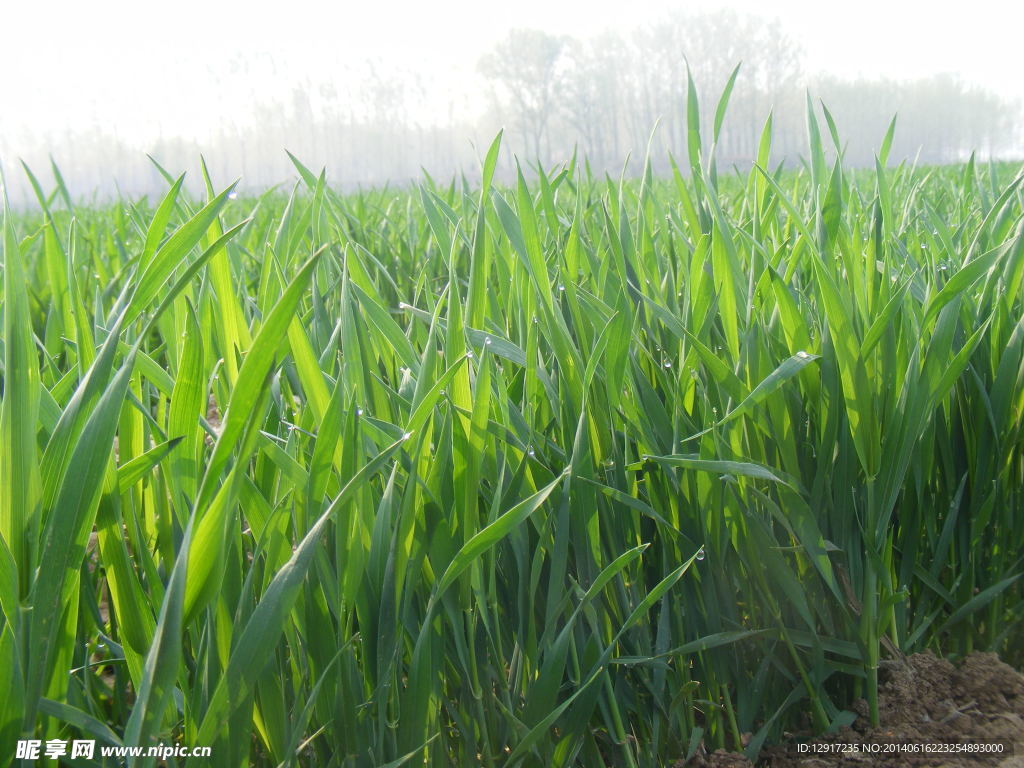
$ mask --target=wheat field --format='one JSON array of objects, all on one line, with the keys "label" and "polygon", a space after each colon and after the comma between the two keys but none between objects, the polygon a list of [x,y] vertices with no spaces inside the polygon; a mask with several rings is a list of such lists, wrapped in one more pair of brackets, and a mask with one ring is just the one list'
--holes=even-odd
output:
[{"label": "wheat field", "polygon": [[[876,719],[879,660],[922,649],[956,657],[981,648],[1020,662],[1024,541],[1024,195],[1019,167],[1007,164],[928,168],[890,162],[891,127],[872,171],[843,168],[839,132],[828,114],[809,109],[806,162],[771,165],[771,120],[764,126],[757,164],[745,169],[717,168],[714,149],[729,89],[704,134],[693,128],[670,177],[594,178],[581,158],[547,170],[525,164],[509,183],[496,183],[500,134],[473,176],[344,194],[293,157],[299,180],[293,191],[239,196],[204,173],[208,195],[197,200],[168,172],[165,198],[79,206],[54,168],[52,185],[30,174],[39,208],[3,216],[2,410],[0,420],[0,741],[85,737],[110,745],[209,744],[217,766],[668,765],[704,746],[756,753],[802,723],[820,732],[851,721],[850,702],[863,696]],[[697,96],[690,88],[690,125],[699,125]]]}]

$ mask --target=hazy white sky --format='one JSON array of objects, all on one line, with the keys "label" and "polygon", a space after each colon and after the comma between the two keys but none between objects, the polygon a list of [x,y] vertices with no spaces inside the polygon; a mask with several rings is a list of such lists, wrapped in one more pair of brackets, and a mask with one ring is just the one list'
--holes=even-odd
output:
[{"label": "hazy white sky", "polygon": [[180,135],[201,137],[221,125],[248,120],[252,102],[285,100],[297,82],[326,82],[347,63],[373,58],[420,70],[432,84],[450,82],[455,90],[471,82],[478,57],[513,26],[534,26],[579,36],[651,22],[671,9],[696,10],[727,6],[780,20],[789,34],[803,46],[808,71],[910,77],[951,71],[1004,95],[1024,100],[1020,53],[1024,8],[1020,3],[992,0],[964,2],[887,0],[835,2],[802,0],[730,0],[726,3],[641,0],[521,0],[499,3],[468,0],[325,2],[318,0],[178,0],[171,4],[139,0],[4,0],[4,74],[0,81],[0,147],[11,153],[26,141],[61,141],[68,133],[97,126],[142,146],[158,137]]}]

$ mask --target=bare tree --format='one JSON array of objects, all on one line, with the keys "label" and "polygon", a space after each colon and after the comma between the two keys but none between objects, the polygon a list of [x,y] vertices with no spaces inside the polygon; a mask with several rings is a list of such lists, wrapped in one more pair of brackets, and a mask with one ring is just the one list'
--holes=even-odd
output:
[{"label": "bare tree", "polygon": [[502,111],[507,114],[512,129],[521,135],[535,158],[544,157],[546,132],[555,108],[556,97],[561,85],[563,52],[566,46],[565,38],[534,29],[515,29],[492,51],[480,59],[479,72],[496,84],[507,100]]},{"label": "bare tree", "polygon": [[585,41],[571,40],[566,46],[559,104],[559,113],[575,144],[578,140],[590,161],[602,165],[620,162],[619,132],[619,109],[624,101],[623,89],[625,82],[621,75],[625,71],[624,62],[626,51],[619,36],[609,33],[594,39]]}]

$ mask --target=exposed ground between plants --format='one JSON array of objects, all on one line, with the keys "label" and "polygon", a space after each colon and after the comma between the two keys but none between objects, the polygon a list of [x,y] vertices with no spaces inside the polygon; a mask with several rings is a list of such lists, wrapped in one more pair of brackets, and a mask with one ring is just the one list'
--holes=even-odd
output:
[{"label": "exposed ground between plants", "polygon": [[[883,768],[941,768],[1018,768],[1024,765],[1024,675],[1003,662],[993,653],[972,653],[958,665],[927,652],[884,663],[879,699],[881,725],[872,729],[863,699],[852,705],[859,718],[850,726],[830,735],[814,738],[809,733],[793,734],[788,743],[765,748],[757,764],[763,768],[824,768],[828,766],[879,766]],[[883,755],[873,752],[871,745],[903,744],[910,745],[972,744],[1003,744],[1006,751],[986,757],[934,753],[917,755],[909,753]],[[739,768],[753,765],[745,756],[720,750],[677,764],[689,768]],[[839,755],[821,751],[801,755],[797,744],[836,748],[840,745],[856,745],[856,750]]]}]

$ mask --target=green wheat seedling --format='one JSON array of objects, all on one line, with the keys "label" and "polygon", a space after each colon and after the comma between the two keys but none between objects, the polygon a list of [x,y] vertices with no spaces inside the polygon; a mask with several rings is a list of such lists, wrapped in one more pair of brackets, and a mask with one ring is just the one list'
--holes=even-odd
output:
[{"label": "green wheat seedling", "polygon": [[871,172],[846,170],[832,117],[809,103],[807,164],[772,167],[770,118],[752,168],[725,172],[714,159],[731,80],[704,145],[695,90],[688,97],[689,140],[669,178],[597,179],[574,160],[554,171],[517,171],[508,186],[495,185],[501,135],[482,160],[482,178],[342,195],[293,157],[301,181],[292,193],[241,199],[210,181],[200,202],[169,174],[164,199],[76,208],[56,169],[51,193],[27,168],[40,210],[4,216],[0,527],[0,763],[11,761],[18,738],[95,739],[99,744],[212,746],[216,766],[668,765],[703,746],[756,752],[791,729],[840,727],[860,696],[877,720],[880,663],[919,649],[954,655],[990,648],[1020,662],[1024,523],[1024,199],[1019,169],[1004,165],[925,169],[889,163],[890,127]]}]

